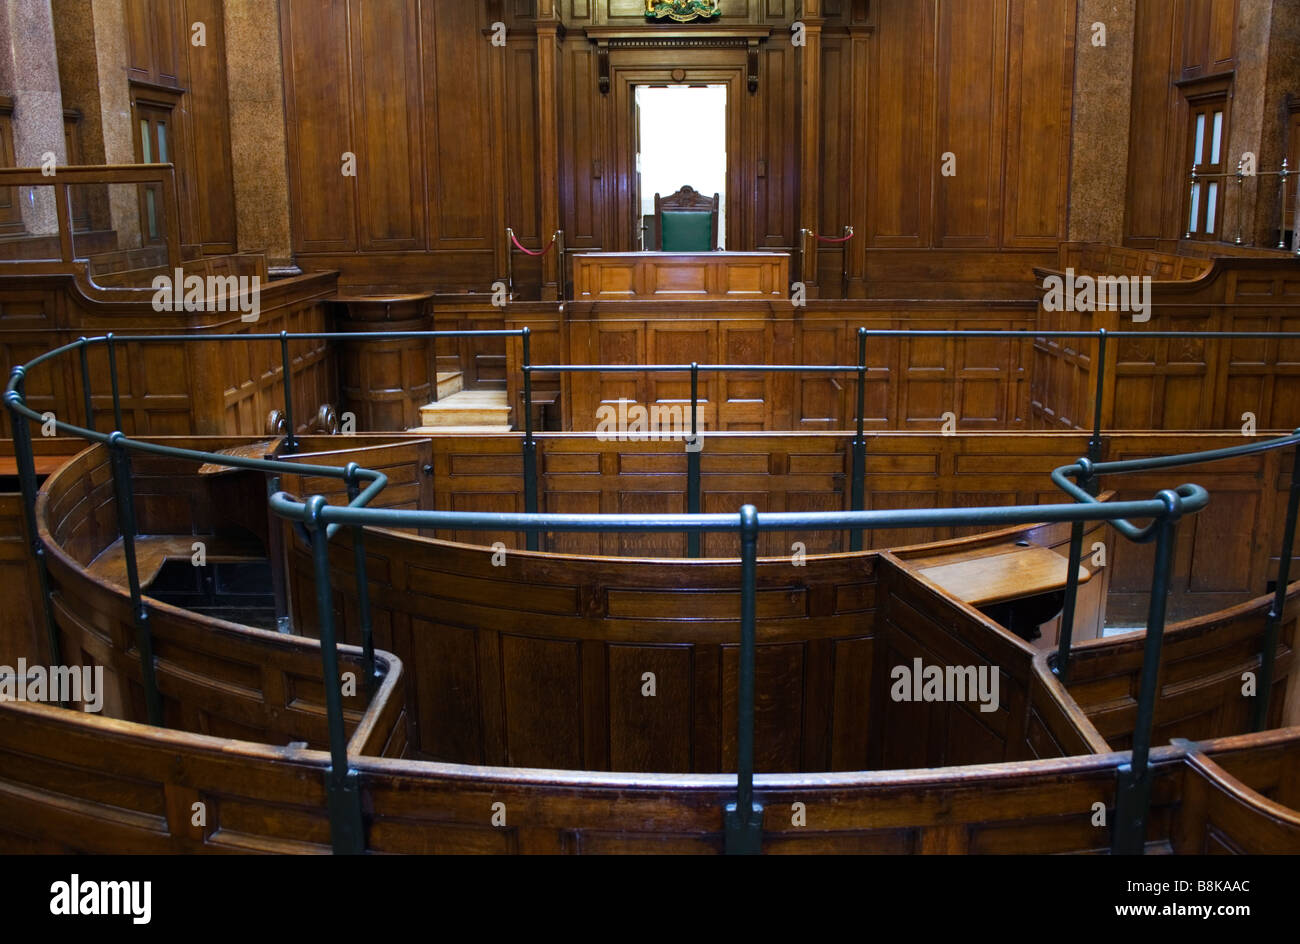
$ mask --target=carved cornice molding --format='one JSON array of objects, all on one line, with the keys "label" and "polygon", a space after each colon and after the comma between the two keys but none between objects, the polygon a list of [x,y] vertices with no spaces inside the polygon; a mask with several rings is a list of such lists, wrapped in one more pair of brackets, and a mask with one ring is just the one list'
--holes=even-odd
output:
[{"label": "carved cornice molding", "polygon": [[632,29],[602,28],[589,28],[584,31],[589,41],[596,45],[598,62],[598,86],[601,94],[607,94],[610,87],[609,56],[611,49],[645,49],[738,48],[747,50],[747,76],[749,92],[754,93],[758,90],[759,76],[758,47],[771,36],[772,28],[746,25],[728,26],[712,25],[698,28],[662,28],[651,26]]}]

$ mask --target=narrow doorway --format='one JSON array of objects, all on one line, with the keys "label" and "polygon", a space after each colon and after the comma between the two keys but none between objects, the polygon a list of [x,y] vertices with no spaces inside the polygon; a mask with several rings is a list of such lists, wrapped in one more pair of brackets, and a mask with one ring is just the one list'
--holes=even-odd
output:
[{"label": "narrow doorway", "polygon": [[652,250],[658,247],[658,222],[655,218],[655,194],[666,198],[688,185],[707,198],[719,195],[717,248],[725,248],[727,158],[726,147],[727,123],[727,85],[637,85],[635,89],[636,173],[635,200],[639,225],[638,244],[641,249]]}]

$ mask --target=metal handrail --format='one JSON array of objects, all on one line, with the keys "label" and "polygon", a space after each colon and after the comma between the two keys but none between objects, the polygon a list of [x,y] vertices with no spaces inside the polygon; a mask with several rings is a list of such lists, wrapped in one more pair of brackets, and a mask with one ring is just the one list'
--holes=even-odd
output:
[{"label": "metal handrail", "polygon": [[[1255,707],[1254,728],[1261,731],[1266,721],[1277,635],[1283,610],[1296,529],[1297,508],[1300,503],[1300,428],[1291,434],[1225,448],[1194,453],[1105,462],[1081,458],[1075,464],[1055,468],[1051,474],[1052,482],[1079,502],[1096,504],[1102,474],[1125,474],[1202,464],[1267,452],[1290,446],[1296,447],[1288,499],[1274,600],[1269,612],[1261,661],[1261,675],[1258,698]],[[1069,658],[1078,585],[1078,570],[1082,556],[1083,521],[1072,527],[1069,570],[1057,654],[1052,668],[1063,684],[1068,680]],[[1111,525],[1131,540],[1140,540],[1141,529],[1126,520],[1110,520]]]},{"label": "metal handrail", "polygon": [[[1296,449],[1289,490],[1278,576],[1266,621],[1260,656],[1260,675],[1256,689],[1252,726],[1257,732],[1266,726],[1281,622],[1285,606],[1300,497],[1300,428],[1292,434],[1238,446],[1192,453],[1095,463],[1089,457],[1053,470],[1051,481],[1082,505],[1114,507],[1097,499],[1101,475],[1133,473],[1197,465],[1266,452],[1291,446]],[[1145,811],[1149,806],[1150,783],[1147,777],[1147,760],[1151,744],[1162,637],[1151,627],[1164,624],[1167,598],[1153,592],[1150,598],[1139,691],[1137,715],[1129,762],[1120,766],[1116,817],[1120,840],[1132,851],[1140,850],[1145,831]],[[1067,582],[1061,615],[1057,652],[1050,666],[1063,685],[1068,683],[1073,627],[1076,609],[1085,521],[1072,522],[1067,569]],[[1144,541],[1159,522],[1141,528],[1122,518],[1107,518],[1112,527],[1132,541]],[[1173,545],[1160,543],[1157,547],[1155,572],[1168,572]]]},{"label": "metal handrail", "polygon": [[[763,807],[753,799],[753,753],[756,565],[758,533],[768,531],[849,529],[854,533],[877,528],[1069,522],[1079,530],[1087,520],[1111,520],[1129,540],[1157,542],[1157,564],[1153,574],[1138,724],[1129,761],[1120,766],[1114,851],[1141,851],[1150,796],[1146,764],[1175,527],[1182,515],[1201,510],[1209,500],[1205,489],[1191,484],[1160,492],[1151,500],[1103,503],[1054,472],[1052,477],[1076,502],[1067,504],[967,508],[763,514],[746,504],[737,515],[561,515],[536,513],[536,493],[525,493],[525,514],[378,509],[366,507],[388,481],[382,473],[350,463],[342,469],[204,452],[131,439],[121,432],[121,408],[112,335],[70,342],[14,368],[3,397],[13,417],[16,456],[24,498],[25,518],[39,572],[52,657],[59,659],[58,631],[50,601],[49,582],[35,518],[37,487],[29,423],[47,421],[24,403],[24,382],[30,370],[75,349],[81,355],[87,427],[54,420],[55,429],[111,448],[119,527],[122,534],[150,723],[162,726],[161,702],[155,679],[148,616],[134,561],[135,522],[128,454],[135,452],[262,471],[339,478],[348,484],[349,504],[333,507],[319,494],[297,502],[272,482],[268,503],[275,514],[303,525],[312,544],[331,757],[327,780],[334,848],[341,853],[364,850],[358,774],[348,765],[337,669],[336,641],[327,544],[340,527],[353,528],[362,631],[370,676],[374,675],[365,552],[360,542],[365,526],[521,531],[530,537],[530,547],[542,531],[652,531],[737,532],[741,540],[741,626],[737,798],[724,812],[729,851],[760,851]],[[287,415],[292,417],[289,339],[393,338],[393,333],[292,335],[284,332],[262,335],[131,335],[130,341],[279,341]],[[116,428],[105,435],[94,428],[86,348],[100,342],[108,347]],[[1063,470],[1120,471],[1173,466],[1259,452],[1296,442],[1296,436],[1199,454],[1115,463],[1095,463],[1087,458]],[[520,336],[524,345],[524,397],[531,406],[531,372],[542,368],[529,366],[529,329],[514,331],[406,332],[417,336]],[[862,475],[856,445],[862,438],[862,387],[867,329],[859,329],[859,364],[845,369],[859,371],[858,437],[855,444],[855,494]],[[535,483],[535,443],[529,411],[524,449],[525,477]],[[808,369],[786,365],[712,365],[724,369]],[[1101,336],[1103,332],[1022,332],[1028,336]],[[1297,489],[1294,476],[1288,530],[1294,530]],[[697,401],[698,364],[691,364],[692,400]],[[1147,528],[1136,528],[1124,518],[1152,518]],[[285,446],[295,446],[292,426]],[[974,332],[986,336],[1005,332]]]}]

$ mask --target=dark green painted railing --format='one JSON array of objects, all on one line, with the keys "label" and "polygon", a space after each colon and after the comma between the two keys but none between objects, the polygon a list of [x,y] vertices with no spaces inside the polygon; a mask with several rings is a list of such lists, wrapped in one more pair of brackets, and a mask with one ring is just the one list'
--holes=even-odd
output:
[{"label": "dark green painted railing", "polygon": [[[683,367],[530,367],[527,330],[497,331],[189,336],[130,336],[132,343],[252,342],[277,341],[280,345],[289,434],[285,447],[293,450],[290,340],[420,337],[519,336],[523,339],[526,431],[524,439],[525,514],[372,509],[367,506],[388,482],[383,474],[351,463],[341,468],[202,452],[127,438],[123,433],[114,336],[77,340],[14,368],[3,398],[13,418],[16,457],[24,499],[24,517],[40,579],[51,659],[60,661],[58,629],[50,600],[50,583],[35,520],[37,481],[29,423],[47,421],[25,404],[24,385],[30,370],[76,349],[80,355],[86,427],[54,419],[55,432],[106,445],[112,452],[117,506],[150,723],[164,724],[154,671],[148,603],[141,591],[134,553],[136,526],[129,458],[135,452],[259,471],[337,478],[347,485],[349,504],[334,507],[318,494],[300,502],[279,490],[278,478],[271,480],[269,503],[275,514],[300,524],[312,547],[331,760],[327,781],[333,844],[336,852],[364,852],[365,842],[358,773],[348,765],[327,541],[342,527],[352,528],[359,612],[368,686],[373,690],[375,675],[363,527],[515,530],[528,535],[531,548],[543,532],[685,532],[696,538],[703,532],[732,532],[740,536],[741,629],[736,798],[723,812],[728,852],[759,852],[762,839],[762,807],[754,795],[754,685],[757,536],[762,531],[799,532],[911,527],[1005,526],[1049,522],[1109,521],[1130,541],[1157,543],[1157,564],[1153,573],[1137,727],[1128,763],[1120,765],[1117,818],[1111,835],[1114,852],[1141,852],[1149,800],[1148,755],[1175,526],[1182,515],[1203,509],[1209,497],[1200,486],[1183,485],[1147,500],[1101,503],[1067,479],[1076,473],[1090,480],[1100,471],[1124,471],[1126,463],[1097,465],[1089,458],[1053,473],[1053,479],[1075,499],[1075,503],[975,508],[761,514],[750,504],[736,514],[634,515],[558,515],[537,513],[535,443],[531,420],[531,373],[538,370],[679,370]],[[866,338],[869,334],[1093,337],[1094,332],[872,332],[859,329],[859,364],[852,367],[689,365],[692,376],[692,419],[697,414],[699,370],[858,371],[858,429],[855,441],[853,504],[861,505],[865,447],[862,425]],[[108,348],[115,430],[105,434],[95,429],[87,349],[102,342]],[[1164,458],[1167,467],[1252,453],[1297,443],[1294,436],[1209,453]],[[1297,490],[1293,484],[1288,529],[1293,532]],[[688,508],[698,509],[698,466],[694,477],[696,496]],[[1127,518],[1151,519],[1146,528],[1131,524]]]}]

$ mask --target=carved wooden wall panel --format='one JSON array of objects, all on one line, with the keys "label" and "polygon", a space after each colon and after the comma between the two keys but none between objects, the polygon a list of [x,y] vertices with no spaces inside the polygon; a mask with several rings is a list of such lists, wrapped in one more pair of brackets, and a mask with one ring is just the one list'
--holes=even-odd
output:
[{"label": "carved wooden wall panel", "polygon": [[[295,245],[301,263],[341,267],[344,283],[482,291],[504,274],[506,225],[533,249],[544,245],[558,224],[572,249],[615,251],[635,249],[630,91],[637,82],[673,83],[672,69],[684,69],[687,82],[727,83],[729,91],[727,246],[732,249],[794,249],[801,226],[833,236],[851,224],[859,236],[847,246],[810,247],[815,296],[840,296],[839,269],[847,261],[848,293],[855,297],[1028,297],[1031,270],[1063,235],[1073,58],[1073,13],[1048,0],[979,0],[973,3],[898,0],[827,6],[811,53],[793,45],[791,25],[803,13],[792,3],[754,0],[727,10],[715,28],[753,34],[758,87],[749,90],[750,50],[732,37],[705,44],[653,43],[639,4],[589,1],[559,8],[560,37],[540,55],[533,9],[505,5],[506,46],[491,45],[486,7],[405,0],[375,12],[354,0],[325,7],[289,0],[281,8]],[[812,203],[801,204],[800,151],[815,139],[818,157]],[[519,297],[536,297],[543,270],[535,260],[516,254]],[[394,55],[381,55],[369,37],[402,34]],[[543,219],[547,187],[559,192],[556,224]],[[358,155],[358,177],[343,178],[340,161],[345,151]],[[959,156],[958,176],[941,175],[941,157],[948,150]],[[541,179],[554,140],[556,180]],[[802,114],[805,96],[817,113]]]},{"label": "carved wooden wall panel", "polygon": [[[1300,424],[1300,349],[1285,339],[1237,339],[1228,343],[1210,338],[1112,338],[1108,342],[1102,416],[1103,428],[1138,429],[1242,429],[1253,415],[1256,430],[1290,430]],[[1287,260],[1274,258],[1224,257],[1205,267],[1199,259],[1184,268],[1177,257],[1151,251],[1065,245],[1065,261],[1080,264],[1077,275],[1167,272],[1169,277],[1150,282],[1148,321],[1135,322],[1132,313],[1115,311],[1085,312],[1048,311],[1040,301],[1039,324],[1050,330],[1167,331],[1292,331],[1300,322],[1289,314],[1289,299],[1300,293],[1300,280]],[[1032,424],[1039,428],[1091,427],[1096,380],[1093,365],[1096,342],[1085,338],[1035,338],[1032,380]]]}]

